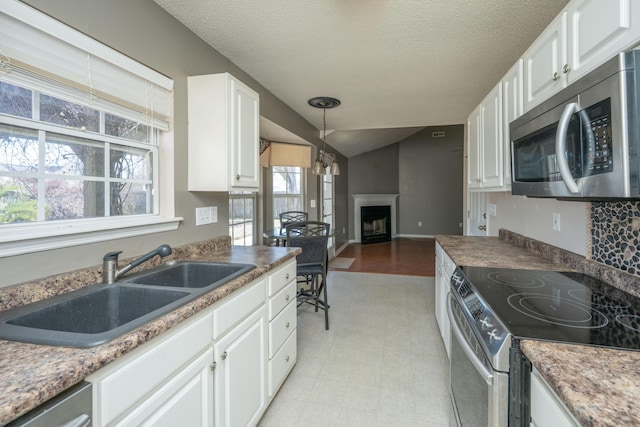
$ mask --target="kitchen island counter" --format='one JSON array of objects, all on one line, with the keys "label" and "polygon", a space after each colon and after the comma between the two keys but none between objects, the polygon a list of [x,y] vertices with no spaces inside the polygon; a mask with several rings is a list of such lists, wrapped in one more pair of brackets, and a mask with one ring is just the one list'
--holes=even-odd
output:
[{"label": "kitchen island counter", "polygon": [[[164,332],[273,269],[293,258],[300,252],[300,248],[268,247],[238,247],[230,245],[227,237],[173,249],[175,253],[166,259],[209,261],[255,264],[256,268],[220,287],[188,303],[183,306],[105,344],[90,348],[71,348],[31,344],[0,340],[0,427],[41,404],[82,380],[97,370]],[[19,285],[0,289],[0,310],[39,300],[80,287],[99,282],[101,268],[96,267]],[[158,259],[147,267],[157,265],[162,261]]]}]

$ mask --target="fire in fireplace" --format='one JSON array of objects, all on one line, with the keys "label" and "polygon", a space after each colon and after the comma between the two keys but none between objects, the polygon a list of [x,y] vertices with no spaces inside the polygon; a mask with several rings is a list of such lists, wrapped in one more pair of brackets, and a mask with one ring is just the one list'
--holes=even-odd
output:
[{"label": "fire in fireplace", "polygon": [[391,208],[390,204],[385,206],[361,206],[361,243],[365,244],[391,241]]}]

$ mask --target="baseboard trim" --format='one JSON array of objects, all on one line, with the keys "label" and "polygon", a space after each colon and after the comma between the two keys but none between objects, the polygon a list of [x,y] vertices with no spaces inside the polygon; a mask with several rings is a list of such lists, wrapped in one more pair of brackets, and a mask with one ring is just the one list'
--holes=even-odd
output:
[{"label": "baseboard trim", "polygon": [[412,238],[434,238],[434,235],[427,235],[409,234],[399,234],[395,237]]}]

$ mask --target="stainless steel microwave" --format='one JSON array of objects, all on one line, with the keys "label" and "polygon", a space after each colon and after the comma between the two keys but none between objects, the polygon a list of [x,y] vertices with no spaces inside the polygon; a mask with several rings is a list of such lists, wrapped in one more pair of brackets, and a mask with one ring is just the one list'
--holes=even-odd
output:
[{"label": "stainless steel microwave", "polygon": [[515,120],[510,124],[512,173],[512,194],[536,197],[572,198],[597,200],[640,198],[640,141],[639,118],[640,84],[640,51],[623,52]]}]

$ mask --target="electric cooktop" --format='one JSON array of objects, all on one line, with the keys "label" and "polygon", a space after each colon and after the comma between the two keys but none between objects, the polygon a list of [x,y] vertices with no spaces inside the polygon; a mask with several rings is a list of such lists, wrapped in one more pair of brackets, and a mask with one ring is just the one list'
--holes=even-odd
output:
[{"label": "electric cooktop", "polygon": [[640,350],[640,299],[601,281],[581,273],[476,267],[460,267],[467,283],[471,285],[468,290],[458,289],[475,321],[481,321],[490,312],[501,321],[515,338],[529,338]]}]

